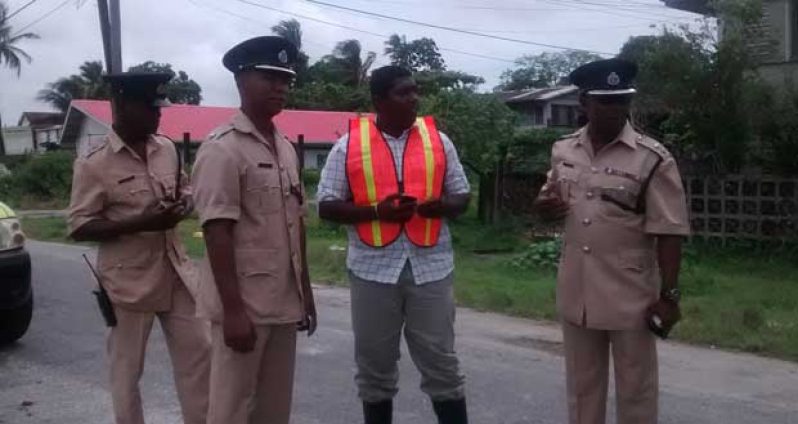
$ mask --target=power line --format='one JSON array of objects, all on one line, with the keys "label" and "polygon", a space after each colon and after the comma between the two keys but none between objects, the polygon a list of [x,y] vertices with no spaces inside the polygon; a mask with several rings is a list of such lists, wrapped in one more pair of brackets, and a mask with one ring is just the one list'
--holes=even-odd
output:
[{"label": "power line", "polygon": [[[351,31],[365,34],[385,39],[391,36],[390,35],[373,32],[320,19],[313,17],[291,12],[257,3],[246,0],[236,0],[238,2],[295,17]],[[443,47],[439,47],[440,50],[459,54],[515,64],[514,60],[465,51]]]},{"label": "power line", "polygon": [[65,0],[54,8],[47,12],[43,15],[26,25],[22,28],[16,31],[15,35],[20,34],[29,28],[35,25],[53,14],[68,4],[71,0]]},{"label": "power line", "polygon": [[[664,19],[650,16],[642,16],[631,10],[594,2],[585,2],[577,0],[570,1],[558,0],[540,0],[550,4],[568,7],[574,10],[580,10],[600,13],[608,15],[624,17],[653,22],[667,22],[671,23],[676,20],[691,20],[694,18],[688,17],[681,18],[673,16],[661,15],[654,14],[656,16],[660,16],[668,19],[668,21],[662,20]],[[600,6],[600,8],[590,7],[591,6]],[[620,9],[620,10],[607,9],[609,8]],[[578,5],[577,3],[584,5],[582,6]]]},{"label": "power line", "polygon": [[16,15],[24,10],[28,7],[35,3],[35,2],[39,0],[32,0],[27,3],[8,15],[7,17],[6,15],[6,20],[9,20]]},{"label": "power line", "polygon": [[336,9],[344,10],[368,16],[384,19],[391,20],[453,32],[479,37],[511,42],[528,45],[551,48],[562,50],[574,50],[605,55],[612,55],[612,53],[563,46],[518,39],[500,36],[491,35],[462,29],[455,28],[434,24],[421,22],[403,18],[391,16],[328,3],[316,0],[306,0],[307,2]]}]

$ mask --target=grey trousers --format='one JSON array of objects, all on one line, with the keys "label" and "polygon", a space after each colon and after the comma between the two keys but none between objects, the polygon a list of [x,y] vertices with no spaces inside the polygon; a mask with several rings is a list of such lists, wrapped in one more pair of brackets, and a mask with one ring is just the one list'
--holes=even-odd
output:
[{"label": "grey trousers", "polygon": [[377,402],[393,398],[398,391],[398,361],[400,357],[400,341],[403,328],[411,358],[422,375],[421,388],[434,402],[464,398],[464,380],[454,348],[454,333],[455,307],[452,275],[440,281],[416,286],[409,263],[403,269],[398,284],[394,285],[362,280],[349,272],[351,296],[352,319],[355,343],[355,357],[357,368],[355,379],[361,400],[368,402]]}]

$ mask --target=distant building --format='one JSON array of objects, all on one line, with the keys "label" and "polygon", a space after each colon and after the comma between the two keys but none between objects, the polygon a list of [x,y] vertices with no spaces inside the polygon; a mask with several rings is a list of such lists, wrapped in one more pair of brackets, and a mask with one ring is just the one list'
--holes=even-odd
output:
[{"label": "distant building", "polygon": [[[338,112],[291,110],[285,110],[275,117],[275,123],[279,130],[295,143],[302,134],[305,141],[304,162],[307,169],[320,169],[324,164],[330,149],[339,138],[348,132],[348,120],[359,116],[357,112]],[[74,149],[81,156],[102,142],[113,124],[110,102],[100,100],[74,100],[71,104],[66,117],[60,143],[63,148]],[[195,147],[205,139],[213,129],[225,123],[238,112],[238,108],[189,105],[174,105],[163,109],[158,132],[176,141],[182,141],[184,133],[189,133],[190,142]]]},{"label": "distant building", "polygon": [[498,96],[512,109],[518,112],[522,117],[521,126],[534,128],[557,127],[574,128],[578,126],[579,110],[579,95],[577,86],[560,86],[547,88],[535,88],[522,90],[499,92]]},{"label": "distant building", "polygon": [[[757,24],[762,36],[751,38],[748,42],[754,50],[758,64],[758,71],[765,80],[774,85],[781,86],[792,84],[798,84],[798,0],[762,0],[762,20]],[[715,17],[715,12],[712,8],[710,0],[662,0],[668,7]],[[720,22],[721,29],[720,33],[722,38],[724,22]]]},{"label": "distant building", "polygon": [[23,112],[18,122],[18,127],[29,127],[32,132],[32,142],[34,151],[44,150],[49,145],[54,145],[58,143],[65,116],[65,114],[58,112]]},{"label": "distant building", "polygon": [[55,146],[58,142],[62,125],[64,118],[64,114],[60,113],[46,112],[24,112],[21,116],[16,126],[2,128],[4,146],[3,151],[5,155],[23,155],[46,150],[50,146]]}]

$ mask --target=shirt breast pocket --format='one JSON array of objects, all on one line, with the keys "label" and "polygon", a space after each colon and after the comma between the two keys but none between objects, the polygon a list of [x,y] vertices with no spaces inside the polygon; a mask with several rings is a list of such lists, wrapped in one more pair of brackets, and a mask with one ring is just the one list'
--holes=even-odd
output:
[{"label": "shirt breast pocket", "polygon": [[557,177],[556,182],[561,200],[566,201],[573,199],[577,196],[581,172],[574,164],[566,162],[560,162],[557,166]]},{"label": "shirt breast pocket", "polygon": [[109,198],[113,204],[122,205],[133,207],[139,207],[151,203],[154,199],[152,191],[150,186],[143,176],[136,175],[132,175],[118,180],[109,194]]},{"label": "shirt breast pocket", "polygon": [[640,207],[639,203],[641,186],[639,182],[629,178],[615,175],[602,175],[599,184],[599,192],[605,213],[610,216],[622,216],[630,214],[638,214]]},{"label": "shirt breast pocket", "polygon": [[282,206],[281,185],[279,171],[275,164],[268,163],[258,164],[257,168],[252,168],[247,172],[245,183],[246,197],[245,202],[259,213],[272,213],[280,210]]}]

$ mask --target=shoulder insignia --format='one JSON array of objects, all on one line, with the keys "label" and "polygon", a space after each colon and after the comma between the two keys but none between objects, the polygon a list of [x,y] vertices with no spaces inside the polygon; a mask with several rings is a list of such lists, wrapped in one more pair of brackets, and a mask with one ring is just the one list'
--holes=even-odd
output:
[{"label": "shoulder insignia", "polygon": [[234,126],[231,124],[227,124],[217,128],[210,133],[208,137],[208,140],[215,140],[220,139],[220,138],[234,129]]},{"label": "shoulder insignia", "polygon": [[576,138],[580,136],[582,132],[582,130],[580,129],[575,132],[563,135],[562,135],[557,139],[559,140],[563,140],[567,139]]},{"label": "shoulder insignia", "polygon": [[107,145],[107,141],[90,147],[88,151],[83,155],[83,159],[88,158],[100,151]]},{"label": "shoulder insignia", "polygon": [[652,151],[664,159],[668,159],[671,155],[667,148],[659,142],[652,138],[643,135],[639,135],[637,141],[638,144]]}]

